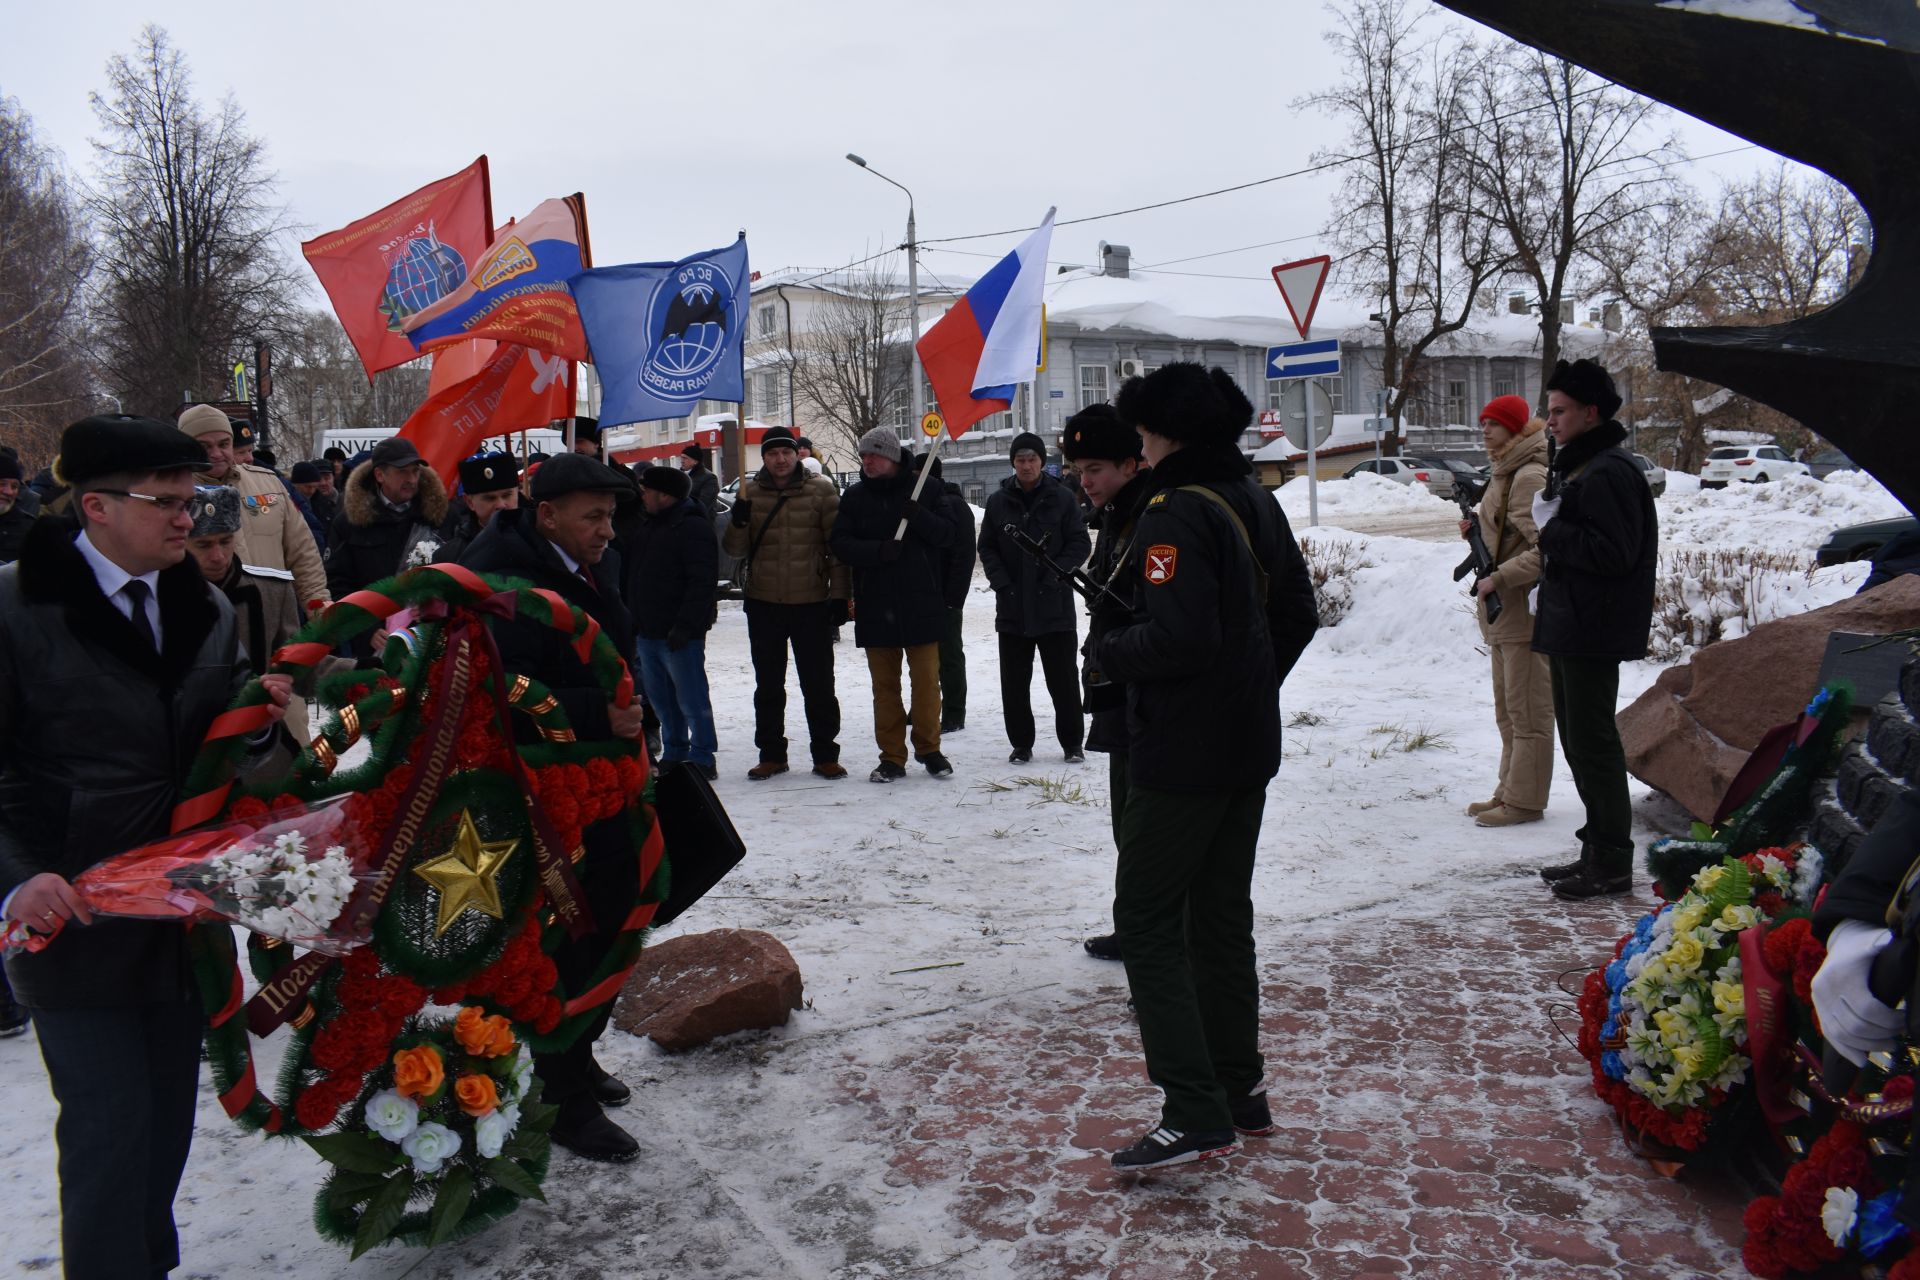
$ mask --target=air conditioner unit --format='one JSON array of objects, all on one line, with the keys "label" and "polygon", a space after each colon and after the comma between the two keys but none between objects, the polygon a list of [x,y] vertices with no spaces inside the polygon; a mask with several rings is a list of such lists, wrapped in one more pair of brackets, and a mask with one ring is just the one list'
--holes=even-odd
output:
[{"label": "air conditioner unit", "polygon": [[1115,371],[1118,377],[1123,380],[1144,375],[1144,368],[1142,362],[1136,359],[1123,359],[1116,362]]}]

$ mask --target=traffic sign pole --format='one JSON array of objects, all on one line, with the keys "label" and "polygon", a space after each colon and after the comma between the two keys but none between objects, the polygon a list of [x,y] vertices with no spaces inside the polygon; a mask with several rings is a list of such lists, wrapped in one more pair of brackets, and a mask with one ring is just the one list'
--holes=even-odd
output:
[{"label": "traffic sign pole", "polygon": [[1317,528],[1317,436],[1315,428],[1314,398],[1310,382],[1305,396],[1306,410],[1307,459],[1309,486],[1309,525]]}]

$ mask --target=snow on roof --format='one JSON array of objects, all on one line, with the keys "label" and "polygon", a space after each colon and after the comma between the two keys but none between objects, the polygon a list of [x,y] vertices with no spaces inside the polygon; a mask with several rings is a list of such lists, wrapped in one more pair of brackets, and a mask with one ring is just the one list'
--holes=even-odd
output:
[{"label": "snow on roof", "polygon": [[[1364,428],[1368,415],[1356,414],[1335,414],[1333,429],[1325,441],[1318,446],[1319,451],[1326,452],[1357,445],[1372,445],[1374,434]],[[1252,461],[1304,460],[1307,452],[1296,448],[1283,436],[1274,439],[1252,455]]]},{"label": "snow on roof", "polygon": [[1797,3],[1792,0],[1661,0],[1659,7],[1773,25],[1802,28],[1823,34],[1884,45],[1886,41],[1861,35],[1846,29],[1836,20],[1825,18],[1816,11],[1818,6]]}]

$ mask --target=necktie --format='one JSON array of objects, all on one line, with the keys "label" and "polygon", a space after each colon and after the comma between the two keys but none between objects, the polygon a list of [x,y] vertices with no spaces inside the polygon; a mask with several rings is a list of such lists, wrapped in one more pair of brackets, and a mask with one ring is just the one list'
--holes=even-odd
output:
[{"label": "necktie", "polygon": [[577,569],[577,574],[586,584],[589,588],[597,594],[598,590],[597,585],[590,571],[586,565],[582,564]]},{"label": "necktie", "polygon": [[151,594],[146,582],[133,578],[121,590],[132,606],[130,618],[137,632],[151,649],[158,651],[159,646],[152,623],[147,611],[147,602]]}]

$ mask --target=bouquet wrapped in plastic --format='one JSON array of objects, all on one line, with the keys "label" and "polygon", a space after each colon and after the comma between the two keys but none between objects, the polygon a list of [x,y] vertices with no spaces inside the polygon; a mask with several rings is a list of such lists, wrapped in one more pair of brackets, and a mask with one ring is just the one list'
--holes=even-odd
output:
[{"label": "bouquet wrapped in plastic", "polygon": [[[73,886],[93,913],[107,916],[197,923],[224,920],[301,949],[340,955],[366,942],[370,931],[349,926],[346,908],[359,884],[373,882],[367,846],[349,812],[350,796],[339,796],[308,807],[285,808],[196,829],[124,852],[94,866],[75,880]],[[38,952],[57,934],[30,931],[13,921],[4,936],[5,945]]]}]

